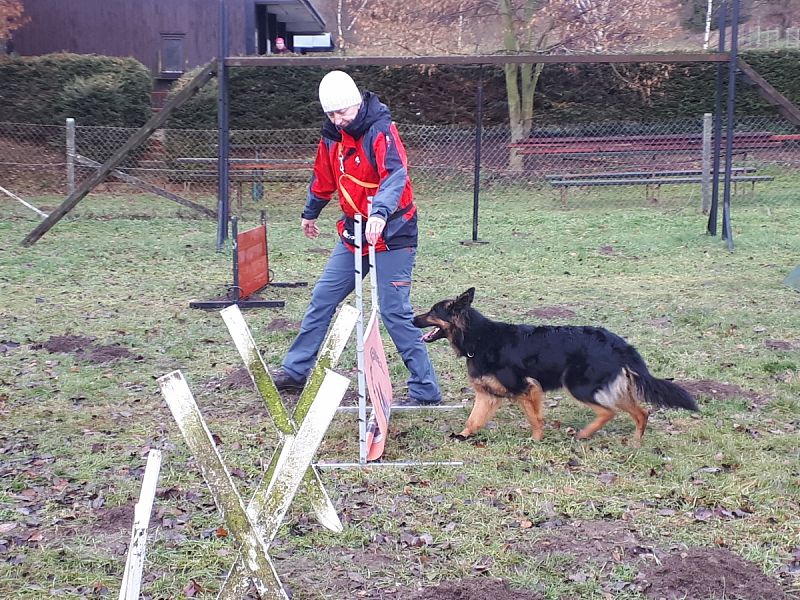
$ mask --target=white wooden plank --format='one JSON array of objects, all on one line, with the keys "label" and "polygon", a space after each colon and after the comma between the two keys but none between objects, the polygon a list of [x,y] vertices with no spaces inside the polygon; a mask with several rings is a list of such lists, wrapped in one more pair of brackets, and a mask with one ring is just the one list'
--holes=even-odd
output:
[{"label": "white wooden plank", "polygon": [[135,506],[133,527],[128,552],[120,593],[119,600],[139,600],[140,590],[146,552],[147,532],[150,520],[162,458],[161,450],[151,449],[148,454],[139,500]]},{"label": "white wooden plank", "polygon": [[49,215],[34,206],[8,190],[0,186],[0,192],[5,194],[21,203],[31,210],[37,213],[43,218],[47,218]]}]

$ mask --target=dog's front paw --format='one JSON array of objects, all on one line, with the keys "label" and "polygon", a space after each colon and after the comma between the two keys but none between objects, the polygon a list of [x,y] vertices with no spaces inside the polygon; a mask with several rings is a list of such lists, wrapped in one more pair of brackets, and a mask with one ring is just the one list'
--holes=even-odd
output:
[{"label": "dog's front paw", "polygon": [[459,433],[451,433],[449,437],[454,440],[461,441],[466,441],[471,437],[469,434],[465,434],[463,431]]}]

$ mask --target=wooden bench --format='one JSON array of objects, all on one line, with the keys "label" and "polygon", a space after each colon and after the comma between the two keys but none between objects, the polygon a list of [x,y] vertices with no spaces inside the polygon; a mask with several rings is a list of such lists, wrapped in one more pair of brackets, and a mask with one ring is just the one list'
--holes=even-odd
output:
[{"label": "wooden bench", "polygon": [[[595,172],[564,174],[551,174],[544,177],[553,188],[560,188],[560,198],[562,206],[566,207],[568,189],[572,187],[594,187],[636,185],[645,185],[646,193],[646,200],[658,203],[658,193],[661,185],[690,184],[699,184],[703,182],[701,170],[686,170],[606,172]],[[775,177],[760,175],[752,175],[757,170],[753,167],[734,167],[731,180],[735,184],[739,182],[750,182],[754,188],[756,182],[772,181]]]},{"label": "wooden bench", "polygon": [[[306,159],[229,158],[229,180],[236,184],[237,205],[242,206],[242,183],[249,183],[253,185],[252,194],[254,198],[261,196],[263,184],[268,181],[289,182],[304,182],[309,179],[313,165],[313,160]],[[216,167],[217,159],[210,157],[200,158],[175,158],[175,164],[188,166],[199,165],[199,169],[176,169],[171,172],[172,180],[181,181],[186,185],[196,182],[216,181],[218,175],[215,167],[212,171],[211,166]]]},{"label": "wooden bench", "polygon": [[[702,151],[703,134],[671,134],[667,135],[593,136],[533,137],[509,144],[509,148],[514,149],[517,153],[527,155],[548,155],[552,154],[593,155],[612,153],[658,153],[696,151]],[[737,151],[758,149],[781,148],[784,142],[800,140],[800,135],[777,135],[769,131],[734,133],[733,148]],[[725,145],[725,135],[721,142]]]}]

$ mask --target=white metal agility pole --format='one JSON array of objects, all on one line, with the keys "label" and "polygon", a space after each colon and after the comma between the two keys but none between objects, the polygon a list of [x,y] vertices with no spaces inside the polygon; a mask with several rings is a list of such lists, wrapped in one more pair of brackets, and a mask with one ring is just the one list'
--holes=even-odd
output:
[{"label": "white metal agility pole", "polygon": [[8,190],[0,186],[0,191],[13,199],[14,199],[26,206],[26,207],[40,215],[43,218],[47,218],[49,215],[34,206]]},{"label": "white metal agility pole", "polygon": [[[366,405],[367,390],[364,354],[364,313],[363,290],[363,243],[364,221],[362,215],[356,213],[354,230],[355,244],[354,258],[356,307],[358,314],[356,325],[356,346],[358,377],[358,403],[359,459],[358,463],[336,462],[326,463],[321,461],[315,465],[322,468],[345,468],[369,466],[391,466],[402,467],[425,466],[460,466],[464,463],[460,461],[442,462],[416,462],[412,461],[392,462],[367,462],[368,449],[366,445],[367,423],[368,419]],[[370,244],[368,251],[372,306],[376,311],[380,319],[375,251],[374,246]],[[409,410],[448,410],[464,408],[460,405],[440,405],[433,407],[403,407]],[[352,412],[352,407],[340,407],[339,411]],[[368,198],[368,212],[370,211],[372,198]]]}]

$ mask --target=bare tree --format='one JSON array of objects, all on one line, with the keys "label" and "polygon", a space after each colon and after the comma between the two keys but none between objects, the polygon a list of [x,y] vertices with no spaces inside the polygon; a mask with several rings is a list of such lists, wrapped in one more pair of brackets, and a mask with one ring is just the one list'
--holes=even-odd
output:
[{"label": "bare tree", "polygon": [[[622,52],[646,45],[678,27],[678,4],[673,0],[503,0],[441,0],[424,8],[391,0],[339,0],[340,31],[347,30],[353,41],[346,44],[364,53],[397,54],[419,54],[497,52],[513,54],[540,54],[590,52]],[[544,64],[505,64],[505,76],[512,143],[529,135],[534,119],[534,95]],[[511,153],[511,167],[521,166],[521,158]]]}]

